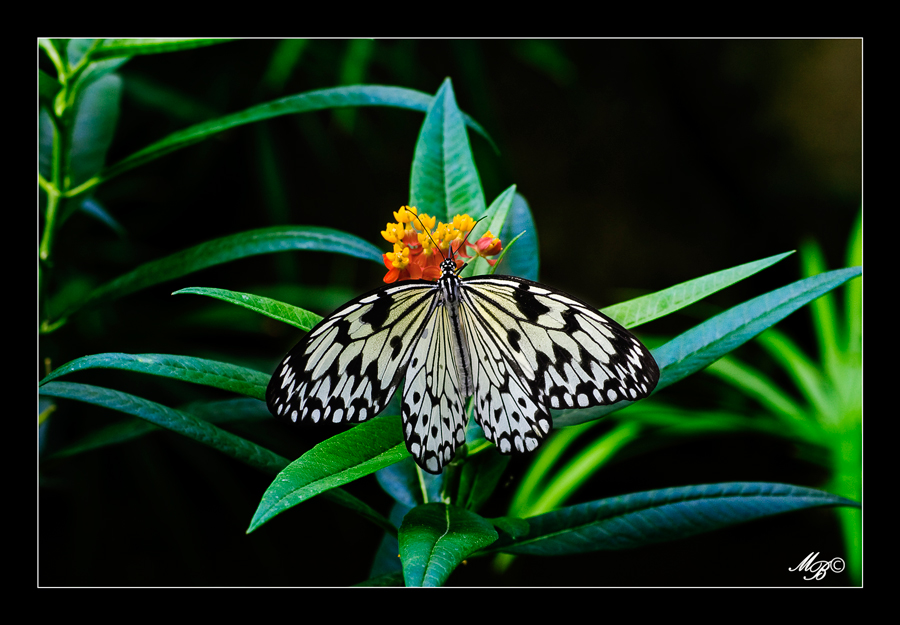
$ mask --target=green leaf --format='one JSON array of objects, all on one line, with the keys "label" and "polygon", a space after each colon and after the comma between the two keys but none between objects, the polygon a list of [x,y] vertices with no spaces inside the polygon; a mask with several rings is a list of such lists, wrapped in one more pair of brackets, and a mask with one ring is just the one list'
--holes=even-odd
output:
[{"label": "green leaf", "polygon": [[[214,425],[185,412],[119,391],[82,384],[52,381],[39,388],[41,395],[77,400],[129,414],[207,445],[255,468],[274,474],[288,466],[288,460],[252,442],[218,428]],[[336,487],[323,496],[371,521],[389,532],[394,532],[396,528],[391,523],[365,503]]]},{"label": "green leaf", "polygon": [[772,414],[782,416],[790,420],[805,421],[807,416],[804,410],[793,398],[790,393],[786,392],[774,381],[754,368],[744,364],[731,357],[726,356],[711,364],[706,371],[742,390],[746,395],[755,399]]},{"label": "green leaf", "polygon": [[125,57],[97,60],[91,58],[91,53],[101,46],[102,40],[90,39],[70,39],[65,47],[66,66],[58,77],[63,87],[56,100],[54,106],[57,115],[61,117],[66,116],[66,109],[74,105],[77,99],[94,83],[110,75],[127,62],[129,58]]},{"label": "green leaf", "polygon": [[65,50],[69,39],[47,38],[39,38],[39,46],[45,53],[52,62],[57,71],[61,72],[65,71]]},{"label": "green leaf", "polygon": [[300,63],[304,52],[308,47],[310,41],[306,39],[281,39],[277,44],[271,56],[267,67],[260,81],[261,85],[265,85],[265,90],[270,93],[284,93],[284,86],[295,69]]},{"label": "green leaf", "polygon": [[[332,488],[332,489],[322,493],[322,497],[331,501],[357,514],[373,523],[392,536],[396,535],[396,527],[386,518],[364,502],[340,488]],[[253,530],[248,529],[248,533]]]},{"label": "green leaf", "polygon": [[172,294],[196,294],[208,296],[238,305],[280,321],[287,323],[307,332],[322,320],[321,316],[309,311],[265,297],[244,293],[220,289],[200,287],[189,287],[175,292]]},{"label": "green leaf", "polygon": [[681,309],[754,274],[794,253],[791,251],[717,272],[673,286],[663,290],[607,307],[602,312],[611,317],[627,328],[632,328]]},{"label": "green leaf", "polygon": [[512,456],[501,454],[494,449],[489,448],[483,452],[468,457],[460,469],[459,483],[455,500],[459,506],[469,510],[476,511],[489,500],[503,475]]},{"label": "green leaf", "polygon": [[523,554],[560,556],[602,550],[626,549],[688,537],[760,518],[797,510],[823,506],[861,506],[857,502],[822,491],[791,485],[772,483],[744,483],[739,482],[679,487],[636,493],[575,505],[526,519],[530,526],[530,532],[522,538],[501,538],[489,551]]},{"label": "green leaf", "polygon": [[797,281],[736,306],[691,329],[653,352],[662,372],[657,391],[703,368],[744,343],[796,310],[849,280],[860,275],[862,268],[856,267],[832,271]]},{"label": "green leaf", "polygon": [[505,532],[514,538],[520,538],[526,536],[530,531],[530,526],[525,519],[514,517],[506,516],[488,519],[495,527]]},{"label": "green leaf", "polygon": [[[841,339],[835,303],[832,294],[816,300],[812,306],[812,318],[820,354],[824,362],[826,371],[835,372],[839,370],[838,363]],[[814,241],[807,241],[801,247],[800,256],[803,274],[807,276],[817,275],[826,269],[824,255],[819,245]]]},{"label": "green leaf", "polygon": [[278,514],[314,496],[374,472],[381,468],[400,461],[409,455],[402,440],[400,415],[376,418],[360,424],[317,445],[284,469],[266,490],[247,531],[251,532]]},{"label": "green leaf", "polygon": [[[159,427],[150,422],[137,418],[127,418],[126,421],[114,423],[91,432],[74,442],[50,454],[47,459],[58,459],[129,441],[151,432],[158,431]],[[219,424],[245,420],[272,419],[271,415],[266,407],[265,402],[250,398],[237,398],[225,400],[196,402],[181,407],[180,410],[210,423]]]},{"label": "green leaf", "polygon": [[74,38],[66,40],[58,40],[65,43],[65,54],[68,68],[72,69],[89,64],[88,54],[95,48],[102,44],[103,39],[87,38]]},{"label": "green leaf", "polygon": [[[652,352],[660,368],[660,379],[654,393],[702,369],[744,343],[804,305],[860,274],[862,268],[857,267],[832,271],[798,281],[760,296],[728,310],[698,325]],[[596,419],[630,404],[631,402],[621,401],[614,404],[585,409],[554,412],[554,426],[573,425]]]},{"label": "green leaf", "polygon": [[[862,287],[861,282],[848,284],[844,301],[845,316],[847,325],[845,349],[849,352],[859,352],[862,342],[861,335],[862,313]],[[860,211],[853,227],[847,249],[847,266],[861,266],[862,260],[862,216]]]},{"label": "green leaf", "polygon": [[58,459],[76,455],[105,447],[124,443],[149,433],[159,431],[159,427],[150,422],[137,418],[129,418],[122,422],[114,423],[94,431],[90,432],[76,441],[50,454],[47,459]]},{"label": "green leaf", "polygon": [[125,56],[130,56],[174,52],[212,45],[231,41],[231,39],[219,39],[175,38],[171,39],[155,38],[145,38],[143,39],[106,39],[90,53],[90,59],[95,60]]},{"label": "green leaf", "polygon": [[258,399],[264,399],[270,375],[228,363],[186,356],[162,354],[143,354],[105,353],[78,358],[54,370],[39,383],[44,385],[57,378],[81,370],[101,368],[132,371],[165,377],[208,386],[238,393]]},{"label": "green leaf", "polygon": [[[474,243],[488,231],[496,236],[501,232],[509,214],[515,195],[516,185],[511,185],[495,199],[485,213],[485,219],[481,220],[469,235],[469,242]],[[484,275],[489,273],[491,266],[485,258],[477,257],[473,261],[469,262],[460,275],[466,277],[477,275]]]},{"label": "green leaf", "polygon": [[[68,180],[64,181],[65,189],[69,189],[82,183],[98,173],[105,166],[107,153],[114,137],[119,114],[122,89],[122,78],[116,74],[108,73],[87,84],[83,82],[77,96],[73,123],[68,140],[69,152],[63,156],[66,160]],[[76,209],[79,203],[72,202],[70,206]]]},{"label": "green leaf", "polygon": [[511,209],[503,228],[499,235],[505,248],[517,236],[524,234],[503,258],[497,271],[502,274],[519,276],[534,281],[539,279],[540,254],[535,223],[529,205],[521,194],[516,192]]},{"label": "green leaf", "polygon": [[485,214],[486,206],[477,170],[474,163],[463,118],[456,104],[451,82],[448,77],[444,82],[432,102],[420,131],[415,150],[410,183],[410,206],[415,206],[422,212],[437,217],[438,221],[446,223],[456,214],[467,214],[476,220]]},{"label": "green leaf", "polygon": [[454,569],[469,555],[491,544],[498,539],[498,534],[489,521],[470,511],[440,503],[430,503],[415,507],[406,514],[400,527],[398,536],[405,586],[418,586],[435,587],[443,585]]},{"label": "green leaf", "polygon": [[[124,172],[169,153],[204,140],[216,134],[235,127],[284,115],[302,113],[325,109],[358,106],[389,106],[421,111],[426,111],[433,100],[432,96],[418,91],[403,88],[375,85],[352,85],[297,94],[248,108],[242,111],[197,124],[171,134],[129,156],[104,170],[91,182],[91,186],[104,182]],[[483,128],[467,116],[463,115],[464,122],[490,141]]]},{"label": "green leaf", "polygon": [[[378,471],[376,476],[380,486],[387,494],[394,498],[399,505],[407,509],[423,503],[443,500],[444,474],[434,475],[421,471],[410,454],[404,460]],[[385,414],[400,414],[400,394],[398,390],[392,400],[396,407],[390,406],[384,410]],[[402,519],[402,516],[396,522],[397,526]]]},{"label": "green leaf", "polygon": [[240,461],[269,473],[274,473],[288,464],[286,459],[254,443],[220,429],[210,423],[195,417],[183,411],[168,407],[124,392],[83,384],[53,381],[42,385],[39,391],[41,395],[77,400],[129,414],[212,447]]},{"label": "green leaf", "polygon": [[81,211],[107,226],[121,238],[124,238],[128,235],[123,227],[105,208],[96,198],[86,197],[83,201],[72,204],[81,204],[78,207]]},{"label": "green leaf", "polygon": [[488,231],[496,234],[502,231],[510,212],[513,201],[516,195],[516,186],[514,183],[497,196],[488,209],[485,214],[485,219],[474,228],[472,237],[476,240],[482,236]]},{"label": "green leaf", "polygon": [[[549,511],[556,508],[629,444],[640,437],[643,429],[640,423],[629,420],[615,425],[608,431],[590,441],[553,474],[552,479],[530,491],[525,490],[525,479],[532,480],[539,479],[542,474],[529,475],[524,479],[520,488],[523,495],[529,495],[528,501],[522,502],[516,501],[517,508],[511,508],[511,512],[523,516]],[[553,441],[562,439],[560,445],[548,451],[567,451],[566,437],[556,436]],[[542,463],[548,463],[560,458],[562,454],[556,453],[547,458],[542,458]],[[566,433],[577,434],[577,429],[565,429]]]},{"label": "green leaf", "polygon": [[44,322],[41,330],[48,332],[58,328],[76,313],[159,283],[174,279],[215,265],[254,255],[295,250],[311,250],[337,252],[382,263],[382,253],[378,248],[364,240],[348,233],[333,229],[313,226],[278,226],[238,233],[203,243],[161,259],[148,262],[94,290],[83,300],[72,306],[56,319]]},{"label": "green leaf", "polygon": [[45,106],[41,106],[39,112],[39,177],[39,181],[43,180],[55,182],[53,169],[54,159],[54,143],[59,140],[56,134],[58,132],[49,108]]},{"label": "green leaf", "polygon": [[359,587],[376,587],[399,586],[403,586],[403,579],[402,572],[396,572],[392,573],[386,573],[353,585]]}]

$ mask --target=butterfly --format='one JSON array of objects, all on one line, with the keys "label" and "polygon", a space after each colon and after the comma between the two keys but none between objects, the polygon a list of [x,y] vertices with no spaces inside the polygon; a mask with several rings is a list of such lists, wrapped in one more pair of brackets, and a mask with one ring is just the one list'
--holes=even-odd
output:
[{"label": "butterfly", "polygon": [[405,376],[401,410],[404,441],[415,462],[428,473],[440,474],[466,439],[466,398],[474,397],[473,416],[487,438],[504,454],[531,452],[546,438],[552,427],[551,409],[583,408],[645,398],[654,390],[659,378],[658,366],[648,349],[621,325],[575,297],[548,286],[513,276],[479,276],[462,279],[451,248],[450,256],[440,264],[441,275],[437,282],[419,279],[383,286],[348,302],[314,327],[281,361],[267,386],[266,403],[274,417],[290,422],[361,422],[376,416],[388,403]]}]

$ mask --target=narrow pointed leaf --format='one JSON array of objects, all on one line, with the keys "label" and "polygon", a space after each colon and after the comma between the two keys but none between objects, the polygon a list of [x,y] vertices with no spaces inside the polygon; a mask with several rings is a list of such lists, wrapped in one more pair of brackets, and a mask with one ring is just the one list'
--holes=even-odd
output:
[{"label": "narrow pointed leaf", "polygon": [[159,427],[148,421],[137,418],[133,418],[122,422],[114,423],[89,433],[73,443],[49,455],[47,459],[59,459],[68,457],[110,446],[127,442],[149,433],[159,431]]},{"label": "narrow pointed leaf", "polygon": [[855,267],[832,271],[797,281],[736,306],[695,327],[654,351],[661,373],[658,390],[699,370],[741,345],[799,308],[861,274],[861,268]]},{"label": "narrow pointed leaf", "polygon": [[[152,423],[138,418],[129,418],[122,422],[117,422],[90,432],[74,442],[50,454],[47,459],[58,459],[129,441],[148,433],[158,431],[160,428]],[[250,398],[237,398],[233,399],[204,402],[195,402],[178,408],[186,413],[213,424],[218,424],[249,420],[272,419],[266,407],[265,402]]]},{"label": "narrow pointed leaf", "polygon": [[472,553],[488,546],[498,539],[498,534],[489,521],[472,512],[442,503],[430,503],[415,507],[407,513],[400,527],[398,538],[405,582],[406,586],[441,586],[457,566]]},{"label": "narrow pointed leaf", "polygon": [[[360,106],[389,106],[421,111],[427,110],[433,98],[430,94],[409,89],[377,85],[352,85],[308,92],[290,96],[248,108],[242,111],[200,123],[174,133],[144,148],[102,171],[92,184],[98,184],[131,169],[176,150],[195,144],[223,131],[239,126],[280,116],[333,108]],[[464,122],[491,141],[481,126],[467,116],[461,115]]]},{"label": "narrow pointed leaf", "polygon": [[566,555],[601,550],[619,550],[679,539],[776,514],[822,506],[860,506],[857,502],[822,491],[784,484],[761,483],[728,483],[690,486],[642,492],[575,505],[526,519],[530,526],[528,534],[519,538],[505,537],[492,546],[490,551],[538,555]]},{"label": "narrow pointed leaf", "polygon": [[319,444],[284,469],[266,490],[248,529],[248,534],[278,514],[312,497],[398,462],[409,455],[402,440],[400,416],[383,416],[360,424]]},{"label": "narrow pointed leaf", "polygon": [[42,385],[62,376],[82,370],[102,368],[132,371],[165,377],[227,390],[263,400],[270,376],[258,371],[223,362],[185,356],[162,354],[140,354],[106,353],[87,356],[71,361],[53,371],[41,381]]},{"label": "narrow pointed leaf", "polygon": [[499,274],[519,276],[534,281],[539,281],[540,253],[534,220],[529,205],[523,196],[517,192],[514,197],[511,209],[502,230],[499,234],[505,248],[515,237],[522,236],[503,258],[498,269]]},{"label": "narrow pointed leaf", "polygon": [[521,538],[527,535],[530,531],[530,526],[526,519],[521,518],[504,516],[495,518],[488,519],[493,525],[513,538]]},{"label": "narrow pointed leaf", "polygon": [[238,233],[210,241],[157,260],[146,263],[132,271],[97,288],[83,300],[72,306],[58,319],[44,324],[44,331],[50,331],[60,326],[72,315],[84,309],[96,306],[139,290],[219,264],[254,255],[296,250],[311,250],[335,252],[382,263],[382,252],[372,244],[351,234],[333,229],[313,226],[280,226]]},{"label": "narrow pointed leaf", "polygon": [[[122,79],[119,75],[110,73],[82,86],[76,102],[74,123],[69,138],[69,153],[65,155],[67,162],[68,188],[78,185],[95,175],[105,166],[107,154],[114,137],[119,114],[122,89]],[[68,212],[75,210],[81,202],[71,202]],[[63,219],[69,216],[64,214]]]},{"label": "narrow pointed leaf", "polygon": [[146,38],[142,39],[106,39],[97,47],[92,50],[90,54],[91,60],[96,60],[124,56],[128,56],[174,52],[212,45],[231,41],[231,39],[211,39],[183,38],[163,39]]},{"label": "narrow pointed leaf", "polygon": [[307,332],[322,320],[321,316],[309,311],[265,297],[222,289],[199,287],[189,287],[175,292],[172,294],[193,294],[204,295],[241,306],[280,321],[287,323]]},{"label": "narrow pointed leaf", "polygon": [[427,114],[417,141],[410,183],[410,205],[446,223],[455,215],[467,213],[476,221],[485,213],[486,207],[479,177],[473,159],[463,118],[456,104],[451,82],[447,78],[436,95]]},{"label": "narrow pointed leaf", "polygon": [[[516,185],[511,185],[495,199],[485,213],[485,219],[479,223],[470,235],[469,242],[474,243],[487,232],[491,232],[495,237],[501,232],[508,217],[515,195]],[[491,266],[485,258],[476,257],[473,261],[469,262],[460,275],[464,277],[489,274]],[[501,241],[502,245],[506,246],[509,241]]]},{"label": "narrow pointed leaf", "polygon": [[500,453],[495,450],[488,450],[482,453],[469,456],[461,469],[455,502],[463,508],[476,511],[489,500],[503,476],[511,457]]},{"label": "narrow pointed leaf", "polygon": [[[211,423],[180,410],[174,409],[127,393],[90,385],[51,381],[40,388],[40,395],[77,400],[132,415],[162,428],[167,429],[200,442],[264,472],[274,474],[288,466],[288,460],[252,442],[220,429]],[[389,532],[396,531],[390,522],[364,502],[339,488],[334,488],[323,495],[328,499],[358,514]]]},{"label": "narrow pointed leaf", "polygon": [[[804,305],[860,274],[862,268],[854,267],[829,272],[797,281],[736,306],[698,325],[653,351],[654,356],[660,368],[660,379],[654,393],[702,369],[752,338]],[[627,406],[631,403],[623,401],[614,404],[581,410],[554,412],[554,426],[567,426],[594,420]]]},{"label": "narrow pointed leaf", "polygon": [[753,398],[774,415],[778,415],[799,422],[806,421],[809,417],[801,404],[794,399],[791,393],[785,391],[777,382],[753,367],[745,364],[734,358],[726,356],[713,363],[707,368],[707,372],[736,387],[741,393]]},{"label": "narrow pointed leaf", "polygon": [[138,417],[158,426],[172,431],[214,448],[240,461],[267,472],[274,473],[287,465],[288,460],[260,446],[221,429],[210,423],[181,411],[123,392],[91,385],[52,381],[40,387],[40,394],[54,397],[72,399],[111,409]]},{"label": "narrow pointed leaf", "polygon": [[681,309],[754,274],[780,261],[793,253],[791,251],[717,272],[667,288],[663,290],[604,308],[602,312],[615,319],[625,327],[632,328]]}]

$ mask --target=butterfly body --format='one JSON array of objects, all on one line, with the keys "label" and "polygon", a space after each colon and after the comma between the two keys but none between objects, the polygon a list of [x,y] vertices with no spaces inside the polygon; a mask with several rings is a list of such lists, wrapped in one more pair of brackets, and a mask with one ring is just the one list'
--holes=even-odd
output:
[{"label": "butterfly body", "polygon": [[459,278],[455,260],[444,260],[439,281],[411,280],[379,288],[347,303],[312,329],[282,361],[266,389],[267,406],[276,417],[292,422],[305,421],[362,422],[382,411],[405,376],[401,413],[406,446],[422,469],[439,474],[465,440],[466,398],[474,395],[474,418],[502,454],[534,451],[553,427],[549,409],[581,408],[647,397],[656,385],[660,372],[651,354],[630,332],[578,299],[545,285],[510,276]]}]

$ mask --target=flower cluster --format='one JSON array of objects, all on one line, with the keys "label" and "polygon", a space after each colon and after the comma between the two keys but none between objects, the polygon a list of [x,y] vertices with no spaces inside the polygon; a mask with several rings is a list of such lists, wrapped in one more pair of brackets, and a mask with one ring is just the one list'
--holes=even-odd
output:
[{"label": "flower cluster", "polygon": [[[468,214],[455,216],[450,224],[438,223],[435,228],[436,218],[424,214],[418,214],[416,207],[404,206],[393,214],[398,223],[388,223],[385,231],[380,234],[394,246],[393,252],[384,254],[383,259],[388,272],[384,278],[384,282],[391,283],[401,280],[416,279],[436,280],[441,276],[440,263],[446,258],[453,257],[459,268],[465,264],[464,259],[470,259],[474,256],[488,257],[501,253],[502,243],[488,231],[475,243],[469,243],[466,238],[476,223]],[[498,261],[487,259],[492,266]]]}]

